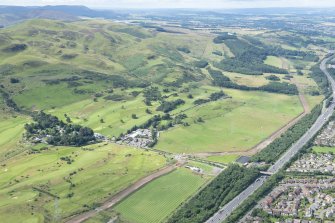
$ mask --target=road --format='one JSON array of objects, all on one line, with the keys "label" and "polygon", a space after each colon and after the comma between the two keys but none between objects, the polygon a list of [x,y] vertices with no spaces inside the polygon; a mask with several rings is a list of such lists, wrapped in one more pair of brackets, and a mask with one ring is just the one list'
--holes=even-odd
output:
[{"label": "road", "polygon": [[[282,155],[280,159],[271,166],[267,172],[276,173],[294,156],[295,156],[300,149],[318,132],[327,121],[330,117],[334,111],[335,105],[334,100],[328,108],[324,109],[316,121],[308,131],[295,143]],[[236,197],[223,207],[210,218],[205,223],[219,223],[223,221],[244,201],[266,182],[268,176],[261,176],[252,184]],[[333,93],[333,98],[335,98],[335,82],[327,70],[326,64],[330,59],[329,57],[323,60],[320,65],[320,68],[327,77],[330,83]]]}]

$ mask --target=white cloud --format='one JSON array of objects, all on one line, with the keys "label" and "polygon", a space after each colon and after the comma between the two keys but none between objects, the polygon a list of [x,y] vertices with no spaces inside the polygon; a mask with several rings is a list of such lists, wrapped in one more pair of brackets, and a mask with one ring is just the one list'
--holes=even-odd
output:
[{"label": "white cloud", "polygon": [[246,7],[250,8],[265,7],[335,7],[335,0],[0,0],[0,5],[70,5],[85,5],[91,7],[121,8],[242,8]]}]

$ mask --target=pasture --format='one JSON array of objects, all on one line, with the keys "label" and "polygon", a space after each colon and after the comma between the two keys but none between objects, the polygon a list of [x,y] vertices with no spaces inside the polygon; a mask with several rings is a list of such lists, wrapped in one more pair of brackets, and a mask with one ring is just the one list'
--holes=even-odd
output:
[{"label": "pasture", "polygon": [[240,155],[230,154],[228,155],[216,156],[216,155],[214,156],[210,156],[206,158],[206,159],[210,161],[222,163],[227,164],[234,162],[240,157]]},{"label": "pasture", "polygon": [[159,178],[151,182],[124,200],[114,208],[115,211],[121,214],[121,218],[134,223],[155,223],[162,222],[180,205],[188,198],[194,194],[206,181],[205,178],[193,173],[189,170],[184,168],[179,168],[173,172]]},{"label": "pasture", "polygon": [[[251,148],[258,143],[302,112],[302,108],[297,96],[290,96],[261,92],[243,91],[228,89],[223,90],[233,98],[210,103],[205,106],[200,106],[186,111],[190,126],[178,126],[161,133],[160,138],[156,147],[158,149],[171,152],[180,153],[214,152],[235,151],[245,151]],[[196,117],[201,117],[205,121],[201,123],[196,122]]]}]

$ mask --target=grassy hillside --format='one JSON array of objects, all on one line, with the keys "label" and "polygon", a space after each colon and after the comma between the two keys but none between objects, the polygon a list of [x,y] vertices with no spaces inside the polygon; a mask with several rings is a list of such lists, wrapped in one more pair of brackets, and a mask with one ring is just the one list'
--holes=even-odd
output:
[{"label": "grassy hillside", "polygon": [[[158,29],[150,26],[146,28],[104,20],[85,20],[69,22],[36,19],[20,23],[0,30],[0,209],[0,216],[9,221],[44,222],[58,222],[70,215],[98,207],[100,203],[132,183],[165,165],[167,161],[161,154],[140,149],[135,149],[113,143],[95,144],[83,147],[62,147],[28,142],[24,136],[24,124],[32,122],[31,112],[42,110],[64,121],[92,128],[96,132],[111,138],[120,136],[146,123],[151,123],[148,128],[158,128],[160,136],[154,149],[175,153],[242,151],[248,150],[302,112],[297,89],[306,97],[308,104],[312,107],[322,100],[317,86],[311,78],[309,68],[316,63],[303,57],[300,51],[312,53],[307,49],[293,48],[287,44],[273,50],[271,41],[277,36],[265,32],[241,30],[233,40],[217,42],[213,41],[219,34],[179,28]],[[142,222],[160,222],[207,180],[182,168],[150,183],[121,203],[116,209],[126,220]],[[251,65],[238,69],[239,58],[245,60],[251,59],[258,70],[253,72]],[[237,155],[222,157],[208,157],[209,160],[226,163],[234,161]],[[299,55],[283,59],[286,53],[291,53],[290,49]],[[162,118],[154,126],[151,121],[158,117]],[[179,198],[164,196],[160,194],[173,194]],[[282,91],[289,85],[293,91]],[[242,42],[247,48],[237,47]],[[284,66],[282,62],[289,63],[290,67]],[[160,205],[157,196],[164,201]],[[256,48],[257,54],[252,53]]]},{"label": "grassy hillside", "polygon": [[[27,111],[44,110],[65,120],[64,115],[70,116],[72,122],[91,127],[96,131],[110,137],[117,137],[135,126],[141,125],[154,116],[164,112],[156,111],[161,102],[182,99],[185,103],[175,108],[170,114],[175,115],[183,113],[189,116],[185,121],[188,126],[177,125],[162,134],[162,139],[156,148],[172,151],[168,146],[174,144],[174,151],[191,152],[204,150],[215,151],[248,149],[286,123],[301,112],[297,97],[259,92],[248,92],[243,86],[260,88],[272,83],[267,77],[275,75],[267,73],[255,76],[221,70],[226,77],[230,79],[230,86],[238,85],[241,91],[223,89],[231,99],[211,103],[195,108],[194,104],[196,100],[206,98],[220,89],[212,86],[217,84],[210,71],[219,69],[218,64],[228,64],[224,61],[228,59],[231,70],[236,60],[234,53],[243,58],[247,56],[252,58],[256,55],[294,53],[299,56],[289,59],[300,66],[305,62],[299,49],[275,49],[267,45],[268,38],[275,38],[262,33],[254,37],[246,36],[243,32],[236,37],[217,43],[215,34],[194,32],[185,29],[175,32],[160,32],[153,28],[144,28],[99,20],[64,22],[48,20],[30,20],[2,30],[0,34],[1,47],[0,52],[0,70],[1,88],[15,102],[17,107]],[[308,78],[307,66],[306,74],[294,78],[304,85],[304,94],[312,108],[322,98],[310,95],[317,90],[315,83]],[[262,66],[260,59],[255,60],[261,69],[295,71],[285,65],[287,59],[269,55]],[[150,86],[158,87],[161,98],[148,104],[143,93]],[[239,124],[246,120],[251,109],[256,115],[253,121],[264,128],[255,130],[251,122],[248,128]],[[296,84],[282,74],[275,74],[279,83]],[[210,139],[206,137],[192,140],[199,135],[210,135]],[[198,118],[204,119],[205,123],[196,123]],[[244,44],[248,48],[242,49],[238,43]],[[194,141],[195,147],[189,145],[189,141]],[[260,48],[254,55],[251,50]],[[276,99],[267,101],[270,95]],[[274,114],[269,108],[275,108]],[[250,136],[250,127],[254,132]],[[170,124],[162,121],[161,125]],[[179,141],[178,135],[184,140]],[[217,130],[222,130],[219,136]],[[135,114],[137,118],[131,118]]]}]

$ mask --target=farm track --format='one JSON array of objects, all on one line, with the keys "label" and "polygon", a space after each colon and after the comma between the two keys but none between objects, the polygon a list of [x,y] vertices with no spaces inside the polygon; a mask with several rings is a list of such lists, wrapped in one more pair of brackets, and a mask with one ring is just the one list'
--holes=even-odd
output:
[{"label": "farm track", "polygon": [[99,207],[93,210],[91,210],[69,218],[65,221],[68,223],[78,223],[83,222],[88,219],[94,216],[100,212],[105,210],[114,206],[122,200],[138,190],[150,182],[162,176],[171,172],[177,168],[181,166],[185,163],[178,163],[174,165],[170,165],[160,169],[157,171],[139,180],[130,186],[119,192],[107,200]]}]

